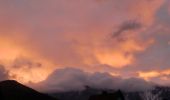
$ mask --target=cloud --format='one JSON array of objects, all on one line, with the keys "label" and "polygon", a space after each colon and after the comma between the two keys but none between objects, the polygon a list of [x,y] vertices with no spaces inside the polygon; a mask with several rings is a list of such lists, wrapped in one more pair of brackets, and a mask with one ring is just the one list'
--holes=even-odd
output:
[{"label": "cloud", "polygon": [[15,68],[23,68],[24,67],[29,69],[30,68],[34,68],[43,66],[40,64],[42,63],[30,61],[30,59],[25,59],[27,58],[19,57],[21,58],[16,58],[13,62],[12,67]]},{"label": "cloud", "polygon": [[46,67],[46,63],[45,65],[43,61],[43,65],[41,60],[39,61],[34,61],[30,58],[24,57],[19,57],[15,59],[14,60],[7,64],[9,72],[10,78],[13,79],[14,79],[20,82],[25,83],[30,83],[28,82],[36,83],[40,81],[45,79],[47,75],[50,71],[49,69],[43,70],[45,69],[44,66]]},{"label": "cloud", "polygon": [[51,74],[46,80],[38,84],[40,85],[39,90],[44,91],[54,92],[65,91],[80,91],[85,89],[85,86],[88,86],[93,88],[102,89],[120,89],[126,91],[141,91],[149,89],[152,87],[152,84],[141,79],[136,78],[124,79],[120,78],[122,77],[115,77],[107,73],[99,73],[101,72],[91,73],[85,72],[79,69],[71,68],[66,68],[64,69],[58,69]]},{"label": "cloud", "polygon": [[[5,36],[10,37],[12,36],[15,40],[19,40],[24,44],[19,46],[23,47],[27,47],[27,49],[31,49],[31,53],[35,52],[40,55],[59,66],[80,66],[97,64],[102,63],[101,57],[98,57],[99,54],[96,54],[97,49],[103,56],[102,52],[115,50],[114,51],[119,53],[118,57],[123,60],[124,64],[111,64],[112,66],[125,66],[131,64],[133,57],[132,57],[134,53],[139,46],[144,41],[140,42],[137,38],[139,38],[139,36],[135,34],[132,38],[128,39],[127,42],[122,43],[118,43],[113,41],[108,45],[109,43],[104,41],[104,39],[108,39],[108,35],[113,31],[113,27],[117,31],[131,29],[141,25],[145,25],[150,22],[151,19],[153,19],[154,14],[161,4],[162,0],[149,1],[147,0],[140,1],[136,0],[129,0],[125,2],[122,0],[119,1],[115,0],[108,0],[105,2],[101,2],[100,4],[94,0],[95,1],[51,1],[47,2],[44,0],[40,2],[32,0],[28,1],[20,1],[14,2],[3,1],[1,4],[3,9],[2,14],[6,19],[5,21],[3,17],[3,22],[7,28],[3,28],[5,31]],[[117,53],[109,52],[105,55],[111,54],[112,57],[115,56],[114,58],[106,57],[106,58],[115,60],[117,56]],[[127,51],[131,51],[130,56],[124,58],[124,52],[130,53]],[[132,50],[124,51],[118,50],[114,48],[122,48],[120,49],[128,48]],[[126,25],[121,26],[117,30],[116,26],[122,23]],[[129,34],[124,34],[124,37],[129,36]],[[133,46],[127,48],[127,44]],[[130,22],[126,20],[132,20],[135,22]],[[0,33],[4,36],[4,31]],[[150,7],[151,4],[154,7]],[[74,56],[74,59],[71,57]],[[41,12],[39,11],[41,8]],[[48,15],[48,17],[44,16]],[[146,48],[145,46],[142,48]],[[106,62],[105,63],[111,65]],[[134,41],[135,43],[131,42]]]}]

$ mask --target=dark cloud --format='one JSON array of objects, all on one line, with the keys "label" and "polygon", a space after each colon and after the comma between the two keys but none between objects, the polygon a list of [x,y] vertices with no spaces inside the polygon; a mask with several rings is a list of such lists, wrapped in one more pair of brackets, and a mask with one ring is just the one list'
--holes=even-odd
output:
[{"label": "dark cloud", "polygon": [[113,33],[112,37],[115,38],[120,38],[124,36],[124,34],[123,33],[127,31],[132,31],[142,28],[142,24],[139,22],[134,20],[130,20],[130,21],[123,22],[119,27],[117,31]]},{"label": "dark cloud", "polygon": [[9,78],[8,71],[4,69],[4,66],[2,65],[0,65],[0,81],[7,80]]},{"label": "dark cloud", "polygon": [[124,79],[120,78],[122,77],[114,77],[107,73],[99,73],[101,72],[91,73],[85,72],[81,70],[72,68],[67,68],[63,69],[58,69],[51,74],[46,80],[40,83],[41,89],[45,89],[42,91],[48,91],[52,92],[61,91],[68,91],[81,90],[85,89],[85,86],[89,86],[94,88],[103,89],[119,89],[127,91],[141,91],[146,89],[150,89],[152,86],[151,84],[141,79],[136,78]]}]

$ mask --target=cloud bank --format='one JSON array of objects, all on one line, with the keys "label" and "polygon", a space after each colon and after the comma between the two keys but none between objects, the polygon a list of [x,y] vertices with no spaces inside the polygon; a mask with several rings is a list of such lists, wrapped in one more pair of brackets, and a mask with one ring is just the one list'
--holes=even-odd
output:
[{"label": "cloud bank", "polygon": [[55,92],[74,91],[81,91],[85,89],[85,86],[88,86],[92,88],[101,89],[112,89],[116,90],[121,89],[121,90],[130,92],[135,91],[143,91],[149,89],[151,89],[153,85],[151,83],[147,82],[142,79],[136,78],[122,79],[121,77],[117,76],[113,76],[107,73],[99,73],[101,72],[91,73],[85,72],[79,69],[70,68],[67,68],[63,69],[58,69],[51,74],[47,79],[38,85],[42,87],[39,89],[43,89],[41,91]]}]

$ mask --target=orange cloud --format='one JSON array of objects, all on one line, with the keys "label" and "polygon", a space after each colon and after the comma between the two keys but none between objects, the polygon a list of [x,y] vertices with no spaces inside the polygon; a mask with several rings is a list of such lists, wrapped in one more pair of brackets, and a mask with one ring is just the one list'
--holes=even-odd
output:
[{"label": "orange cloud", "polygon": [[150,80],[151,78],[160,77],[162,79],[166,79],[168,78],[164,76],[170,75],[170,69],[167,70],[157,71],[151,71],[141,72],[143,71],[138,72],[139,77],[144,78],[146,80]]},{"label": "orange cloud", "polygon": [[[133,38],[130,38],[128,39],[123,42],[117,43],[119,42],[114,42],[110,41],[112,42],[111,45],[107,45],[110,43],[107,44],[106,42],[106,46],[105,48],[101,47],[99,47],[95,48],[95,56],[98,61],[102,64],[106,64],[112,66],[116,68],[121,68],[134,63],[135,59],[134,54],[137,52],[141,52],[143,51],[150,45],[155,41],[153,40],[152,39],[144,42]],[[135,36],[136,38],[139,36]]]},{"label": "orange cloud", "polygon": [[[52,72],[52,70],[50,66],[54,66],[46,60],[39,57],[38,54],[36,54],[29,49],[26,49],[26,46],[20,45],[22,44],[17,42],[20,42],[14,39],[14,38],[12,39],[8,37],[1,37],[0,40],[0,59],[0,64],[3,65],[8,72],[10,80],[11,79],[15,79],[23,83],[32,82],[38,82],[44,80],[48,75],[48,74]],[[31,64],[30,66],[32,66],[30,69],[26,63],[27,61],[26,59],[24,63],[23,61],[23,64],[18,64],[15,69],[14,65],[15,61],[18,58],[22,60],[22,59],[27,58],[32,60],[33,61],[27,63],[32,63],[34,61],[40,62],[41,65],[42,63],[41,67],[37,67]],[[47,67],[48,66],[50,67]]]}]

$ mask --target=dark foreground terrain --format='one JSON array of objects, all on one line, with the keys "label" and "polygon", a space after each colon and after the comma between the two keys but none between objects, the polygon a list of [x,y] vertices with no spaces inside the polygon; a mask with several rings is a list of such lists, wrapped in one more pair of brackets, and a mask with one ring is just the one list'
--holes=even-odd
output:
[{"label": "dark foreground terrain", "polygon": [[45,94],[40,93],[34,90],[19,83],[15,81],[11,80],[6,80],[8,81],[4,81],[0,82],[0,100],[58,100],[56,99],[55,99]]},{"label": "dark foreground terrain", "polygon": [[[88,88],[85,90],[80,92],[76,91],[65,92],[61,93],[54,93],[49,95],[53,95],[51,96],[56,97],[60,100],[170,100],[170,88],[168,87],[157,86],[151,90],[146,91],[142,92],[141,91],[135,92],[126,92],[120,91],[108,90],[104,90],[104,91],[99,89],[89,88]],[[113,96],[114,98],[114,99],[112,98]],[[70,99],[71,98],[73,99]],[[105,99],[102,99],[103,98]]]},{"label": "dark foreground terrain", "polygon": [[[111,92],[112,93],[106,92],[100,93],[96,91],[92,91],[94,93],[83,92],[82,91],[82,96],[79,95],[75,93],[75,95],[72,95],[72,94],[70,91],[71,95],[66,93],[56,94],[55,93],[50,96],[46,94],[40,93],[32,89],[17,82],[13,80],[6,80],[8,81],[4,81],[0,82],[0,100],[124,100],[124,97],[121,91]],[[56,99],[58,98],[59,95],[60,99]],[[88,91],[90,92],[92,90]]]},{"label": "dark foreground terrain", "polygon": [[56,97],[60,100],[125,100],[124,95],[120,90],[116,91],[112,90],[104,90],[89,88],[86,89],[86,90],[79,92],[81,91],[74,91],[66,92],[56,93],[50,94],[51,96]]},{"label": "dark foreground terrain", "polygon": [[6,80],[8,81],[4,81],[0,82],[0,100],[170,100],[170,88],[168,87],[164,87],[158,86],[151,90],[143,92],[123,92],[119,90],[118,91],[112,90],[106,90],[94,89],[89,87],[87,88],[83,91],[75,91],[55,93],[47,94],[40,93],[34,90],[19,83],[15,81],[11,80]]}]

